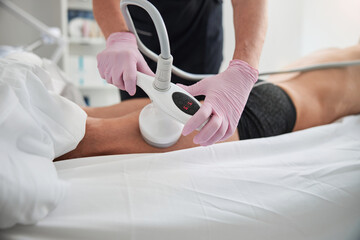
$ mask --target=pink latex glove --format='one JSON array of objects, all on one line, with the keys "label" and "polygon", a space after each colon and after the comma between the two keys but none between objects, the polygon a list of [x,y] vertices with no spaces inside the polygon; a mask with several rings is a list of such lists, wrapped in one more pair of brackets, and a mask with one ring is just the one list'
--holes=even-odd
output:
[{"label": "pink latex glove", "polygon": [[217,75],[206,78],[193,85],[188,86],[177,84],[194,96],[201,95],[206,96],[203,104],[195,114],[184,126],[182,134],[186,136],[199,127],[211,116],[208,122],[193,139],[194,143],[204,146],[213,144],[219,141],[223,141],[232,136],[235,131],[251,90],[258,78],[258,71],[245,62],[240,60],[232,60],[225,71]]},{"label": "pink latex glove", "polygon": [[136,91],[136,86],[137,70],[148,75],[154,76],[154,74],[149,67],[138,49],[135,34],[128,32],[117,32],[111,34],[106,41],[106,48],[101,53],[97,55],[98,67],[99,72],[102,78],[106,79],[108,83],[115,85],[122,90],[126,90],[130,95],[134,95]]}]

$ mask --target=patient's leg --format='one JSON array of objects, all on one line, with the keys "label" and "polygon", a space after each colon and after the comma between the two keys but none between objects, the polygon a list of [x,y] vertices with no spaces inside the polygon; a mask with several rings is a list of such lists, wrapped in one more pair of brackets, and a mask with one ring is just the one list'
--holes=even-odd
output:
[{"label": "patient's leg", "polygon": [[[330,123],[344,116],[354,114],[360,113],[360,66],[353,66],[344,68],[330,69],[314,71],[303,73],[290,74],[285,76],[274,76],[269,79],[288,93],[294,103],[297,113],[297,118],[294,131]],[[360,60],[360,44],[346,49],[330,49],[317,52],[309,56],[299,60],[296,64],[292,64],[291,67],[296,67],[329,62],[341,61]]]},{"label": "patient's leg", "polygon": [[121,117],[133,112],[141,109],[150,102],[150,100],[146,98],[141,98],[139,99],[133,99],[121,102],[117,104],[109,106],[103,107],[95,107],[97,108],[89,107],[83,107],[83,110],[87,113],[89,117],[98,118],[114,118]]},{"label": "patient's leg", "polygon": [[[147,144],[143,139],[140,132],[138,121],[140,110],[138,110],[120,118],[104,119],[87,117],[86,132],[84,137],[75,150],[71,151],[55,160],[62,160],[72,158],[84,157],[102,155],[107,155],[131,153],[146,153],[165,152],[200,146],[193,143],[193,138],[197,132],[195,132],[185,137],[181,136],[178,142],[174,145],[168,148],[162,149],[153,147]],[[236,131],[235,134],[226,141],[235,141],[239,140],[238,134]]]}]

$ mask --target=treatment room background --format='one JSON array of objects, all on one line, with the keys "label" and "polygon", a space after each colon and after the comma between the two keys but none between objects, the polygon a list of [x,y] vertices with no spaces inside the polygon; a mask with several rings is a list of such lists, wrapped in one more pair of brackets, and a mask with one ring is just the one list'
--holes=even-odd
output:
[{"label": "treatment room background", "polygon": [[[360,29],[360,0],[298,0],[294,1],[282,0],[270,0],[269,5],[269,26],[260,64],[260,71],[279,69],[283,65],[315,50],[331,46],[336,47],[343,47],[351,45],[359,41],[358,33]],[[105,42],[92,16],[92,5],[91,0],[14,0],[13,2],[49,26],[59,28],[68,38],[65,48],[64,56],[59,62],[60,66],[80,89],[90,106],[100,106],[112,104],[120,101],[119,95],[116,88],[107,84],[101,79],[96,66],[96,54],[104,48]],[[0,7],[0,45],[20,46],[28,44],[40,37],[39,33],[7,11]],[[231,0],[224,0],[223,16],[224,20],[224,59],[222,69],[224,69],[232,57],[234,44]],[[46,46],[34,51],[41,57],[50,57],[55,47]]]},{"label": "treatment room background", "polygon": [[[267,81],[258,81],[253,88],[258,73],[240,61],[234,61],[240,66],[219,75],[226,80],[208,87],[215,90],[213,106],[223,104],[222,114],[217,114],[216,108],[204,116],[211,123],[220,120],[216,128],[208,124],[219,139],[232,130],[236,132],[227,142],[205,146],[197,146],[194,135],[181,136],[184,124],[197,103],[175,94],[181,91],[171,87],[166,90],[167,82],[157,91],[155,83],[146,80],[150,95],[155,92],[152,104],[146,105],[148,100],[129,101],[103,108],[80,108],[86,104],[96,107],[120,102],[119,89],[101,79],[97,66],[97,54],[105,48],[105,41],[92,13],[92,0],[0,0],[0,240],[30,240],[47,239],[70,240],[126,239],[137,240],[200,240],[204,239],[237,240],[360,240],[360,65],[351,67],[347,64],[360,64],[360,0],[268,0],[269,25],[258,72],[275,71],[294,61],[299,61],[293,68],[340,62],[330,69],[294,74],[283,81],[269,77]],[[224,58],[221,69],[225,69],[233,55],[234,37],[231,0],[223,0]],[[132,63],[123,58],[111,60],[112,69],[120,70],[119,63]],[[46,41],[59,43],[62,47],[61,58],[55,58],[58,46],[42,44]],[[139,108],[155,106],[152,114],[141,117]],[[197,60],[194,50],[186,53],[185,61]],[[184,2],[192,5],[196,0],[157,0],[172,3]],[[202,4],[218,3],[222,0],[197,0]],[[138,74],[138,83],[143,84],[148,77]],[[238,121],[246,100],[247,104],[242,120]],[[154,147],[175,144],[172,148],[159,149]],[[243,93],[252,89],[249,102]],[[125,4],[134,4],[136,0],[121,0]],[[103,14],[113,22],[114,14]],[[107,0],[98,0],[99,6],[104,6]],[[307,56],[324,48],[332,49]],[[252,5],[261,1],[249,0]],[[194,44],[193,38],[185,44]],[[197,34],[187,34],[192,38]]]}]

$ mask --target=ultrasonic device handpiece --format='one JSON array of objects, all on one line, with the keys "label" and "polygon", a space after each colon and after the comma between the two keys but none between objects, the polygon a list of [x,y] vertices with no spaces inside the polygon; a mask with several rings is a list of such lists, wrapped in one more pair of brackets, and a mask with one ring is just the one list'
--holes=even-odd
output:
[{"label": "ultrasonic device handpiece", "polygon": [[158,90],[154,84],[155,80],[154,77],[149,76],[139,72],[137,74],[137,85],[144,90],[152,101],[152,102],[143,108],[139,117],[139,124],[141,133],[145,141],[152,146],[161,148],[168,147],[176,143],[181,135],[183,125],[200,109],[200,103],[186,91],[172,83],[169,84],[169,88],[164,91]]},{"label": "ultrasonic device handpiece", "polygon": [[[122,13],[131,32],[135,34],[139,43],[139,39],[129,13],[127,5],[135,5],[144,8],[149,14],[153,21],[158,34],[161,48],[161,53],[158,57],[157,62],[157,68],[155,77],[149,76],[140,72],[137,73],[137,85],[144,90],[151,100],[151,103],[144,107],[141,112],[139,118],[139,125],[142,136],[147,143],[155,147],[163,148],[171,146],[177,142],[180,136],[184,125],[199,109],[201,104],[190,94],[181,88],[172,83],[171,84],[172,57],[170,53],[169,41],[165,25],[158,11],[150,2],[141,0],[122,0],[120,5]],[[200,128],[207,123],[205,122]]]}]

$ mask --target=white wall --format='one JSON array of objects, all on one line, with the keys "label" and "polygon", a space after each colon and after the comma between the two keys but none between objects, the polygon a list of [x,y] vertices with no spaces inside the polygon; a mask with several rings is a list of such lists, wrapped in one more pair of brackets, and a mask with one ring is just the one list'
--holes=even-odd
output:
[{"label": "white wall", "polygon": [[[23,20],[1,7],[0,8],[0,45],[21,46],[31,43],[40,38],[40,33],[36,30],[24,22]],[[11,0],[15,4],[41,21],[52,27],[61,27],[61,0]],[[55,47],[51,46],[43,46],[34,52],[41,56],[49,58],[54,51]]]},{"label": "white wall", "polygon": [[233,21],[233,12],[231,4],[231,0],[224,0],[223,3],[223,22],[224,38],[223,55],[223,59],[224,59],[220,70],[224,70],[228,66],[229,62],[232,58],[233,53],[235,44],[234,36]]},{"label": "white wall", "polygon": [[[259,67],[260,71],[276,70],[288,63],[308,53],[321,48],[334,47],[344,47],[354,44],[359,41],[360,35],[360,0],[274,0],[269,0],[268,5],[269,25],[266,39],[263,50]],[[224,61],[221,69],[225,69],[232,57],[235,43],[232,19],[232,9],[230,0],[224,0],[224,10],[223,14],[224,22]]]},{"label": "white wall", "polygon": [[265,71],[277,69],[289,62],[297,59],[301,53],[301,36],[303,35],[301,27],[302,23],[302,8],[303,0],[268,0],[268,30],[260,62],[260,71]]},{"label": "white wall", "polygon": [[303,10],[303,21],[302,30],[303,36],[301,53],[306,54],[320,48],[329,47],[345,47],[357,43],[360,38],[360,0],[305,0]]}]

